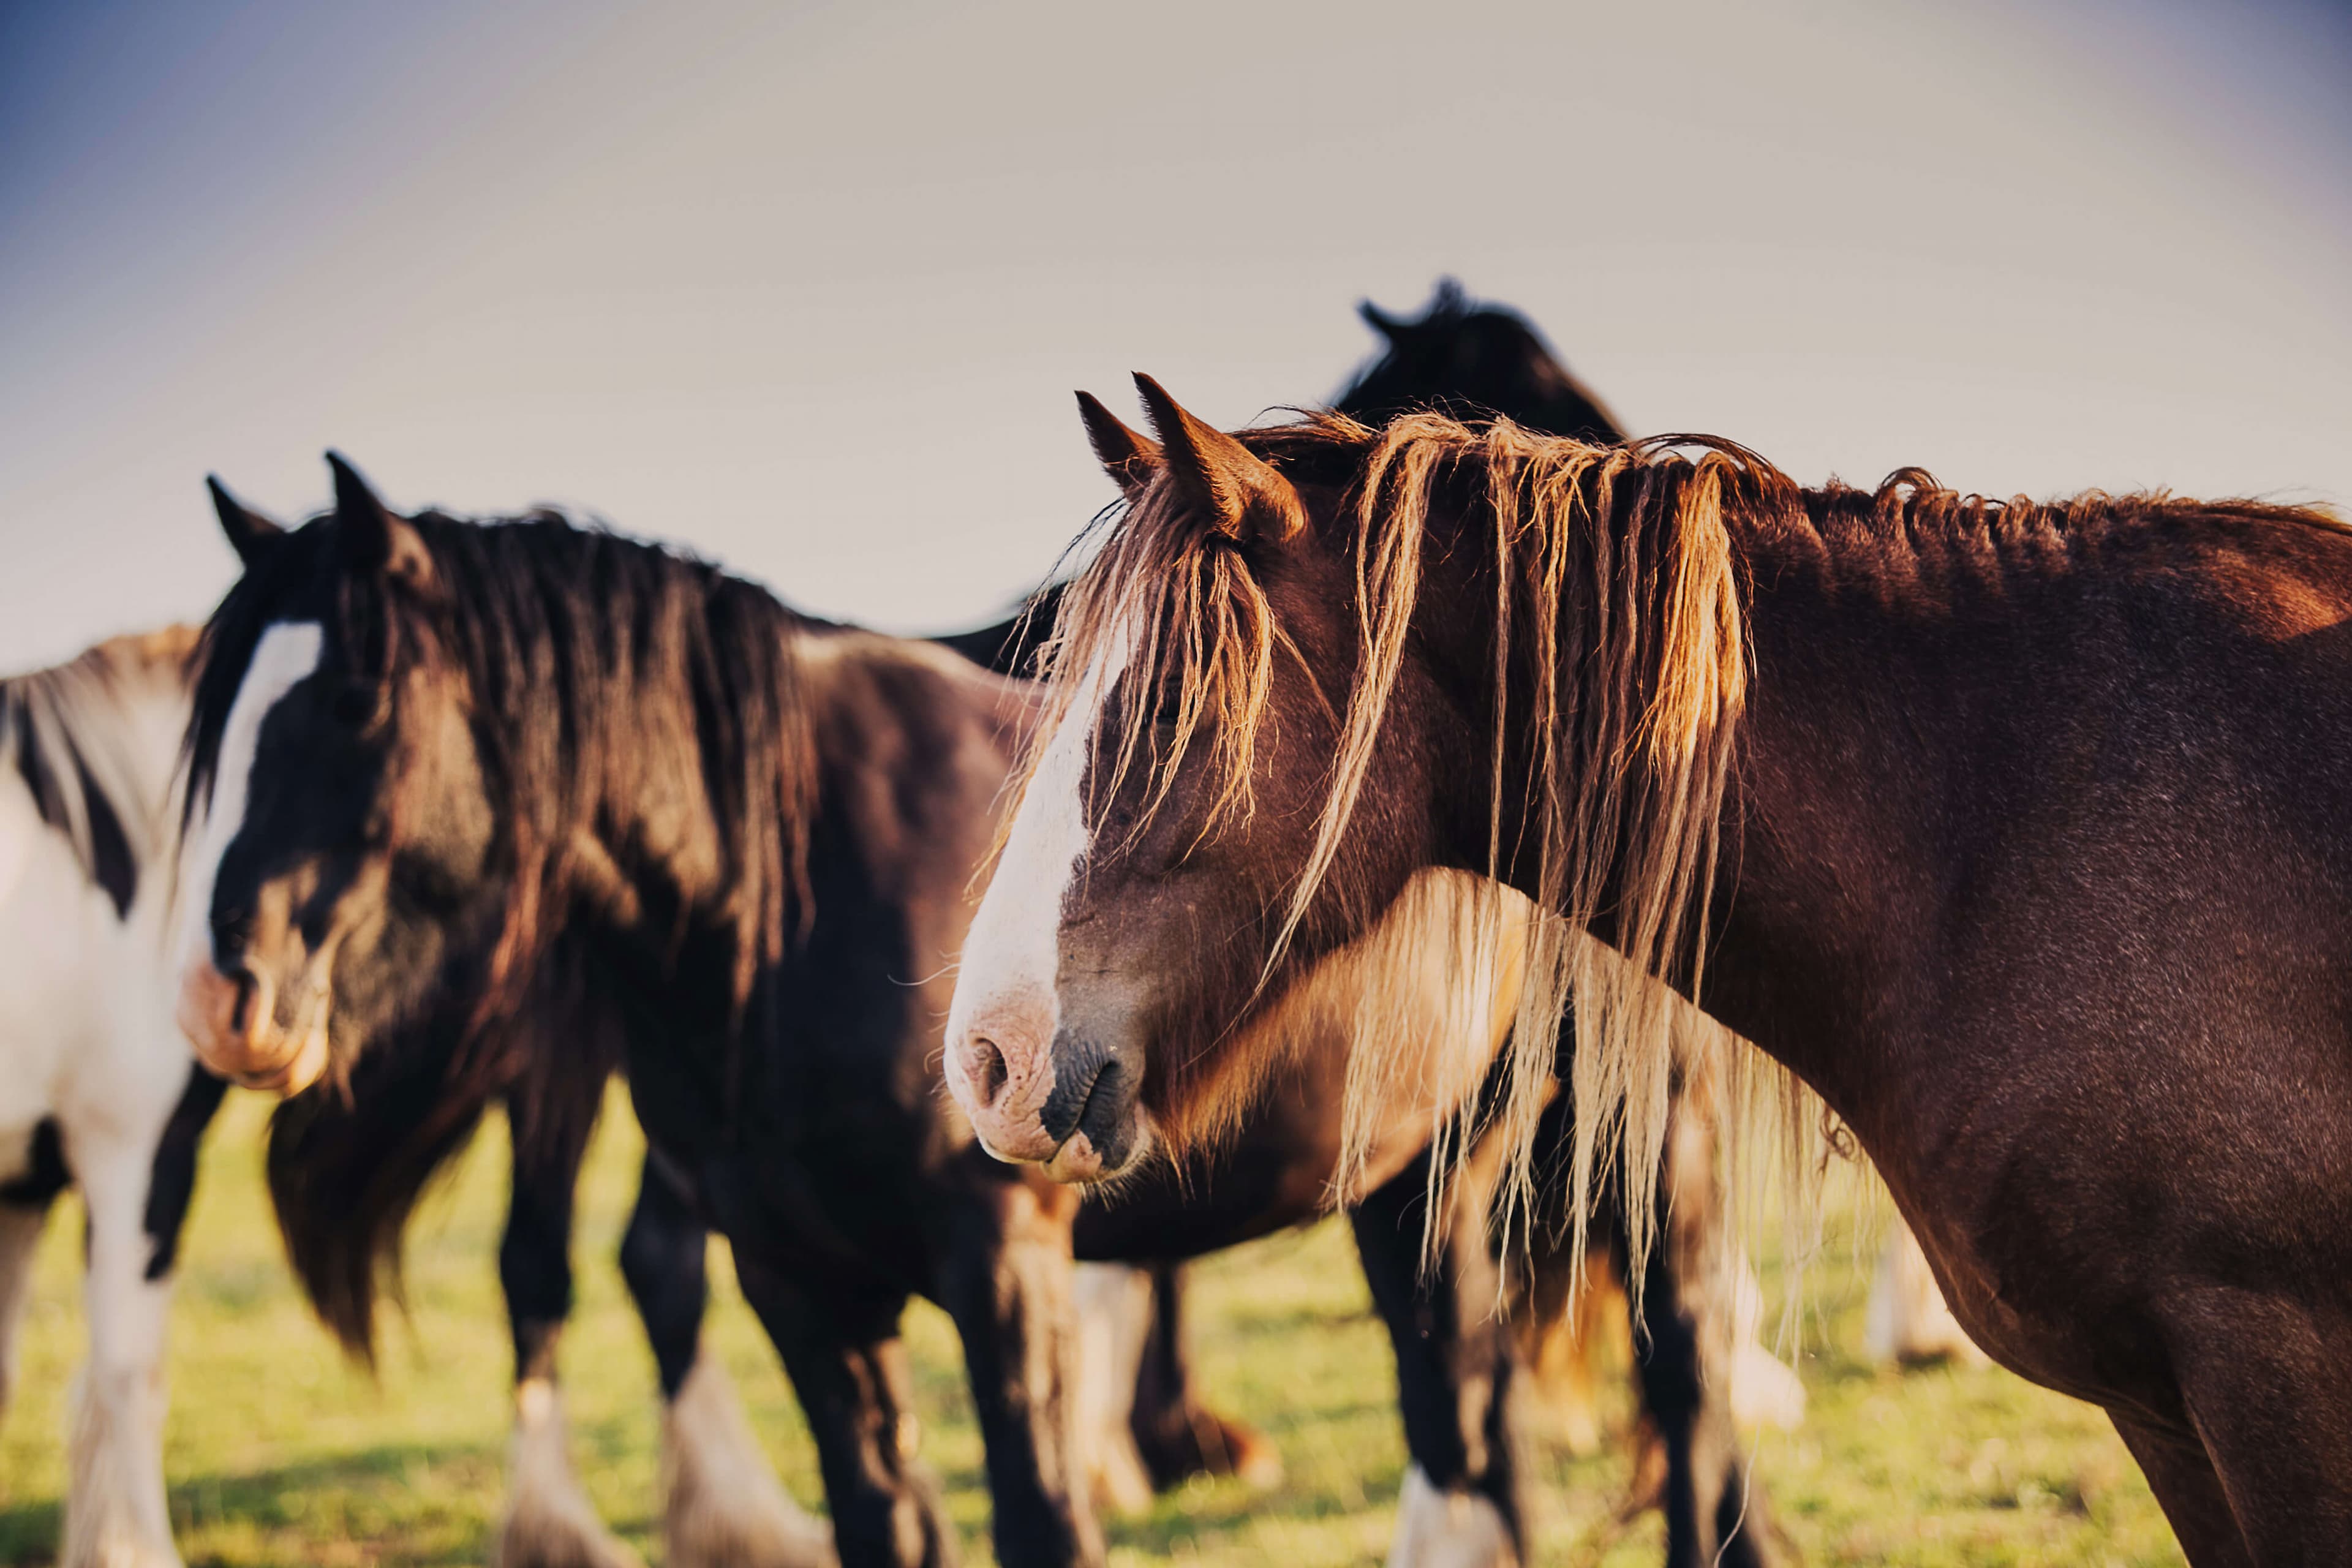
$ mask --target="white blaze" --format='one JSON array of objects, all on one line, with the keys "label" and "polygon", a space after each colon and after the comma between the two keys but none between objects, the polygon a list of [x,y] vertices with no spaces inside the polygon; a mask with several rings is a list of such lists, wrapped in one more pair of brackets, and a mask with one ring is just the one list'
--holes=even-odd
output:
[{"label": "white blaze", "polygon": [[1044,1020],[1044,1040],[1050,1041],[1058,1016],[1055,984],[1060,911],[1090,847],[1084,797],[1090,745],[1103,707],[1129,661],[1131,639],[1121,627],[1081,676],[1074,696],[1029,781],[963,948],[948,1026],[947,1078],[957,1098],[970,1110],[972,1102],[957,1044],[966,1039],[974,1023],[1017,1008]]},{"label": "white blaze", "polygon": [[211,962],[210,918],[213,895],[221,862],[243,825],[261,731],[268,715],[293,687],[315,672],[323,653],[323,632],[318,622],[288,622],[268,626],[259,640],[225,723],[215,767],[211,796],[200,827],[184,850],[180,872],[179,939],[174,954],[178,972],[184,973],[192,963]]}]

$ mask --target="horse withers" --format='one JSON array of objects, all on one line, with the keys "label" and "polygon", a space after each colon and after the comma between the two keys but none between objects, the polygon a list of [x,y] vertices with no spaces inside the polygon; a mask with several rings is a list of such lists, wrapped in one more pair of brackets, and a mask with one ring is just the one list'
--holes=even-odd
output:
[{"label": "horse withers", "polygon": [[90,1345],[68,1419],[69,1479],[58,1562],[67,1568],[177,1568],[162,1468],[166,1314],[179,1238],[194,1184],[198,1141],[224,1092],[221,1081],[197,1068],[173,1024],[164,935],[172,900],[173,784],[194,629],[176,628],[102,643],[67,665],[0,681],[0,1412],[9,1403],[35,1247],[52,1201],[68,1184],[79,1188],[88,1217],[84,1293]]},{"label": "horse withers", "polygon": [[[2331,1155],[2352,1120],[2352,856],[2337,806],[2352,779],[2352,533],[2325,513],[2246,503],[2087,495],[2064,503],[1986,502],[1903,469],[1874,491],[1801,488],[1737,446],[1705,440],[1604,449],[1420,416],[1376,430],[1331,418],[1234,437],[1201,425],[1145,380],[1165,458],[1064,612],[1075,667],[966,950],[950,1029],[951,1075],[993,1146],[1111,1173],[1162,1129],[1181,1132],[1273,1047],[1249,1019],[1433,866],[1489,875],[1559,917],[1532,1012],[1578,1009],[1577,1110],[1599,1130],[1562,1181],[1641,1184],[1661,1152],[1673,985],[1811,1085],[1873,1156],[1969,1334],[2011,1370],[2105,1407],[2198,1564],[2334,1562],[2352,1534],[2352,1178]],[[1550,1065],[1515,1057],[1510,1099],[1530,1126]]]}]

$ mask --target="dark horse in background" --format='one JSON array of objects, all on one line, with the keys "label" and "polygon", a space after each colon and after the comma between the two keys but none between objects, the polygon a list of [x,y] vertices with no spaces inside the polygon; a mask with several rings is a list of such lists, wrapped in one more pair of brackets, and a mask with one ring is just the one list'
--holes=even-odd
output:
[{"label": "dark horse in background", "polygon": [[[310,1094],[287,1107],[273,1139],[272,1181],[303,1276],[330,1318],[362,1342],[376,1261],[431,1167],[460,1142],[492,1094],[507,1097],[516,1130],[516,1203],[500,1263],[515,1319],[521,1384],[516,1514],[508,1544],[600,1533],[564,1470],[552,1346],[567,1300],[570,1189],[604,1081],[592,1065],[630,1058],[625,1043],[605,1040],[586,1050],[586,1025],[557,1010],[579,1042],[550,1043],[543,996],[506,1011],[497,1030],[453,1016],[425,1027],[480,1041],[457,1063],[383,1049],[348,1054],[349,1098]],[[1486,1324],[1492,1271],[1473,1267],[1437,1292],[1414,1288],[1417,1241],[1395,1217],[1423,1187],[1414,1173],[1369,1207],[1358,1225],[1375,1292],[1397,1338],[1414,1458],[1435,1495],[1467,1487],[1493,1495],[1515,1541],[1520,1523],[1504,1412],[1508,1349]],[[698,1186],[656,1133],[639,1204],[624,1245],[624,1268],[654,1338],[666,1395],[673,1475],[719,1472],[774,1492],[716,1375],[694,1352],[704,1294]],[[1080,1255],[1131,1258],[1192,1255],[1313,1215],[1326,1205],[1336,1141],[1331,1092],[1299,1094],[1287,1122],[1275,1115],[1203,1188],[1212,1203],[1175,1190],[1080,1215]],[[1686,1437],[1695,1394],[1658,1397],[1658,1386],[1697,1385],[1696,1338],[1677,1328],[1671,1290],[1654,1290],[1644,1387],[1671,1437]],[[1153,1420],[1196,1453],[1237,1447],[1231,1427],[1208,1422],[1181,1396],[1181,1362],[1165,1352],[1179,1342],[1172,1314],[1152,1337],[1162,1396],[1139,1403],[1138,1426]],[[671,1492],[672,1553],[691,1539],[692,1502],[724,1512],[724,1488],[714,1479]],[[224,515],[260,574],[284,543],[266,523]],[[776,1495],[766,1535],[808,1549],[809,1525]],[[995,1394],[980,1391],[987,1363],[973,1358],[985,1428],[992,1397],[1017,1404],[1034,1368],[1013,1368]],[[854,1091],[824,1079],[809,1087],[824,1105],[850,1104]],[[559,978],[559,1002],[574,1009],[583,980]],[[560,977],[569,957],[558,938],[541,966]],[[1522,343],[1565,383],[1523,325],[1510,321]],[[826,1448],[825,1412],[812,1405],[811,1423]],[[704,1560],[727,1560],[728,1551],[707,1540]],[[880,1397],[849,1424],[871,1426]],[[840,1506],[835,1464],[827,1463],[828,1488]],[[992,1477],[1004,1491],[992,1430]]]},{"label": "dark horse in background", "polygon": [[[1487,877],[1558,918],[1557,980],[1575,984],[1578,1109],[1622,1129],[1559,1172],[1519,1169],[1549,1189],[1648,1173],[1666,1140],[1660,1102],[1682,994],[1809,1085],[1872,1156],[1968,1331],[2004,1366],[2106,1409],[2199,1568],[2342,1563],[2352,1531],[2352,530],[2320,510],[2152,496],[1991,502],[1903,468],[1874,490],[1801,487],[1750,452],[1711,437],[1602,448],[1423,416],[1373,429],[1328,416],[1234,437],[1201,424],[1145,379],[1160,468],[1064,604],[1065,647],[1085,679],[1066,688],[963,955],[947,1075],[994,1147],[1116,1173],[1156,1126],[1180,1131],[1283,1045],[1252,1017],[1434,872]],[[1236,616],[1297,657],[1188,658],[1184,626]],[[1207,706],[1224,721],[1210,741],[1166,735],[1121,776],[1114,759],[1160,715]],[[1541,1105],[1552,1063],[1516,1057],[1507,1099]],[[1220,812],[1243,786],[1256,810]]]}]

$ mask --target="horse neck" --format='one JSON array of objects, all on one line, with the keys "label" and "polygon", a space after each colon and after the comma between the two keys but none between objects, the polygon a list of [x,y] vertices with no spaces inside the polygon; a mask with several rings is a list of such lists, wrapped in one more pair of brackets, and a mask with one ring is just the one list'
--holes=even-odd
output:
[{"label": "horse neck", "polygon": [[[1877,1056],[1854,1047],[1915,965],[1927,909],[1916,899],[1916,837],[1969,742],[1965,728],[1923,739],[1916,717],[1942,702],[1967,707],[1967,693],[1952,692],[1933,638],[1889,636],[1890,599],[1900,616],[1901,583],[1830,545],[1801,518],[1726,518],[1753,587],[1748,621],[1751,670],[1712,888],[1700,999],[1706,1011],[1803,1077],[1842,1116],[1861,1129],[1881,1107],[1884,1072]],[[1423,618],[1443,723],[1459,726],[1430,747],[1441,771],[1439,837],[1450,864],[1486,871],[1493,801],[1502,800],[1500,879],[1528,898],[1539,898],[1532,745],[1507,723],[1501,780],[1490,773],[1493,697],[1491,617],[1475,613]],[[1433,602],[1476,606],[1493,595],[1467,569],[1433,563]],[[1519,668],[1507,690],[1507,711],[1527,712],[1530,672]],[[1613,898],[1604,898],[1591,931],[1615,944]],[[1687,943],[1674,956],[1685,977],[1697,951]],[[1620,866],[1603,886],[1622,882]]]},{"label": "horse neck", "polygon": [[1963,637],[1948,592],[1923,590],[1915,541],[1822,535],[1800,521],[1735,531],[1754,586],[1747,620],[1753,674],[1739,736],[1737,792],[1727,807],[1703,1003],[1708,1012],[1795,1071],[1869,1142],[1890,1119],[1914,1120],[1932,1065],[1902,1060],[1923,987],[1938,972],[1948,839],[1986,770],[2021,766],[2014,718],[2031,704],[2017,683],[2042,689],[2064,682],[2063,660],[2023,645],[2055,619],[2009,607],[2009,635]]}]

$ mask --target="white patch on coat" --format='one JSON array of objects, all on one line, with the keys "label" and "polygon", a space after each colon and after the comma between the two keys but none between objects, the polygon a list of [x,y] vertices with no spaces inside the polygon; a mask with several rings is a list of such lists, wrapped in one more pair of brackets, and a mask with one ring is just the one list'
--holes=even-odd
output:
[{"label": "white patch on coat", "polygon": [[152,1248],[142,1221],[153,1144],[70,1142],[66,1152],[87,1205],[89,1258],[84,1296],[91,1350],[74,1390],[68,1442],[70,1481],[58,1561],[64,1568],[181,1568],[172,1538],[162,1467],[163,1427],[167,1403],[164,1367],[170,1283],[144,1279]]},{"label": "white patch on coat", "polygon": [[1400,1496],[1395,1533],[1387,1568],[1516,1568],[1518,1562],[1508,1528],[1492,1500],[1473,1491],[1440,1491],[1418,1465],[1409,1468]]},{"label": "white patch on coat", "polygon": [[520,1382],[516,1390],[517,1418],[511,1444],[508,1508],[491,1556],[496,1568],[520,1568],[546,1563],[579,1564],[585,1568],[644,1568],[641,1558],[604,1529],[572,1468],[561,1393],[550,1380],[535,1377]]},{"label": "white patch on coat", "polygon": [[260,736],[267,716],[296,685],[317,671],[323,651],[323,630],[318,622],[283,622],[268,626],[257,645],[223,728],[209,801],[180,867],[179,939],[173,952],[175,973],[194,962],[211,963],[211,907],[219,868],[243,825]]},{"label": "white patch on coat", "polygon": [[698,1354],[664,1418],[667,1558],[669,1568],[831,1568],[835,1562],[829,1525],[796,1505],[781,1488],[720,1365],[707,1351]]},{"label": "white patch on coat", "polygon": [[[990,1129],[1025,1129],[1039,1121],[1054,1083],[1049,1047],[1058,1023],[1057,975],[1061,910],[1090,849],[1085,795],[1092,742],[1105,703],[1129,662],[1132,638],[1123,630],[1114,631],[1103,651],[1081,676],[1072,700],[1028,781],[989,884],[965,940],[948,1024],[945,1074],[950,1089],[992,1152],[1024,1157],[1031,1150],[1000,1151],[990,1139]],[[1006,1080],[985,1110],[979,1107],[963,1047],[977,1032],[996,1037],[1002,1032]]]},{"label": "white patch on coat", "polygon": [[1801,1377],[1761,1343],[1764,1300],[1761,1283],[1743,1248],[1738,1258],[1733,1275],[1732,1326],[1734,1352],[1728,1384],[1729,1401],[1735,1422],[1746,1429],[1793,1431],[1802,1425],[1807,1407],[1807,1394]]},{"label": "white patch on coat", "polygon": [[1076,1449],[1087,1474],[1095,1506],[1101,1514],[1130,1516],[1147,1511],[1155,1500],[1151,1481],[1133,1438],[1132,1417],[1139,1373],[1155,1308],[1150,1272],[1125,1265],[1080,1262],[1073,1274],[1073,1297],[1077,1322],[1076,1375],[1073,1399],[1078,1436]]}]

